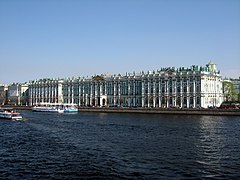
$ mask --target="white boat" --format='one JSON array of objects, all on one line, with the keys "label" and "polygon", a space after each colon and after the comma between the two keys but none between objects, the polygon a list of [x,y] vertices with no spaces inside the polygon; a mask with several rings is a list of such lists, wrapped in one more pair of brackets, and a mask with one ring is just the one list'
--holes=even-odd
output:
[{"label": "white boat", "polygon": [[1,108],[0,111],[0,118],[7,119],[19,120],[23,118],[22,117],[19,112],[15,112],[17,111],[11,108]]},{"label": "white boat", "polygon": [[40,103],[40,104],[33,107],[32,109],[33,111],[42,112],[63,112],[63,110],[60,106],[59,104],[55,103]]},{"label": "white boat", "polygon": [[40,103],[40,104],[33,107],[32,109],[33,111],[42,112],[52,112],[63,113],[74,112],[78,112],[78,109],[77,104],[58,103]]},{"label": "white boat", "polygon": [[71,113],[78,112],[78,105],[77,104],[69,103],[63,103],[61,106],[64,111],[64,113]]}]

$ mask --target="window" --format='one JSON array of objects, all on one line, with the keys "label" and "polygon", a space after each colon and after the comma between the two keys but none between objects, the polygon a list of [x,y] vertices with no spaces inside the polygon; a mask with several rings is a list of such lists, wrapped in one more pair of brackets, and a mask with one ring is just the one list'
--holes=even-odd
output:
[{"label": "window", "polygon": [[200,97],[197,97],[197,102],[195,103],[200,104]]},{"label": "window", "polygon": [[183,91],[186,92],[187,92],[187,86],[184,86]]},{"label": "window", "polygon": [[179,85],[177,88],[177,92],[180,93],[181,89]]},{"label": "window", "polygon": [[164,93],[165,92],[165,88],[163,87],[162,86],[162,91],[160,92]]},{"label": "window", "polygon": [[193,85],[191,83],[190,88],[190,92],[193,92]]},{"label": "window", "polygon": [[193,97],[190,97],[190,104],[193,104]]}]

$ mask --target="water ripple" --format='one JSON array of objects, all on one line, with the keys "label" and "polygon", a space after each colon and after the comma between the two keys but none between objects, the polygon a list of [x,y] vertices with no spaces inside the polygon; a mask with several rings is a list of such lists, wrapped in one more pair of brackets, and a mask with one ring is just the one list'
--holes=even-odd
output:
[{"label": "water ripple", "polygon": [[23,116],[28,120],[22,122],[12,121],[0,121],[1,132],[0,139],[0,167],[0,178],[7,179],[77,179],[81,178],[86,179],[124,179],[234,179],[240,177],[239,169],[240,169],[239,151],[240,145],[238,138],[240,134],[240,122],[237,117],[185,116],[163,115],[114,114],[83,113],[67,115],[34,113],[29,111],[22,111]]}]

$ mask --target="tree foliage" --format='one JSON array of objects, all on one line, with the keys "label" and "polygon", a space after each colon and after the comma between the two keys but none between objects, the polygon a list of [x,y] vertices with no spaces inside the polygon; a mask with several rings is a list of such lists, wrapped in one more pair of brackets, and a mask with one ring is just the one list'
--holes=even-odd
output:
[{"label": "tree foliage", "polygon": [[223,87],[224,95],[226,99],[227,103],[229,101],[239,101],[239,97],[240,95],[234,88],[234,86],[232,82],[225,82],[227,81],[223,82]]}]

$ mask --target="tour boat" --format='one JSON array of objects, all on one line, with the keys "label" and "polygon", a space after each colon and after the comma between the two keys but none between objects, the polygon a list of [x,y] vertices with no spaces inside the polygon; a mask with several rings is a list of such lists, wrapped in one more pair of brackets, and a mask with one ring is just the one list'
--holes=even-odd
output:
[{"label": "tour boat", "polygon": [[58,105],[60,104],[55,103],[40,103],[40,104],[33,107],[32,109],[33,111],[42,112],[56,112],[60,113],[63,112],[63,108],[62,110],[60,106]]},{"label": "tour boat", "polygon": [[64,113],[71,113],[78,112],[78,105],[76,104],[69,103],[71,104],[67,103],[63,103],[61,106],[64,111]]},{"label": "tour boat", "polygon": [[52,112],[63,113],[74,112],[78,112],[77,104],[58,103],[40,103],[40,104],[33,107],[32,109],[33,111],[42,112]]},{"label": "tour boat", "polygon": [[19,120],[23,118],[22,117],[19,112],[16,112],[16,110],[11,109],[13,108],[1,108],[0,111],[0,118],[7,119]]}]

